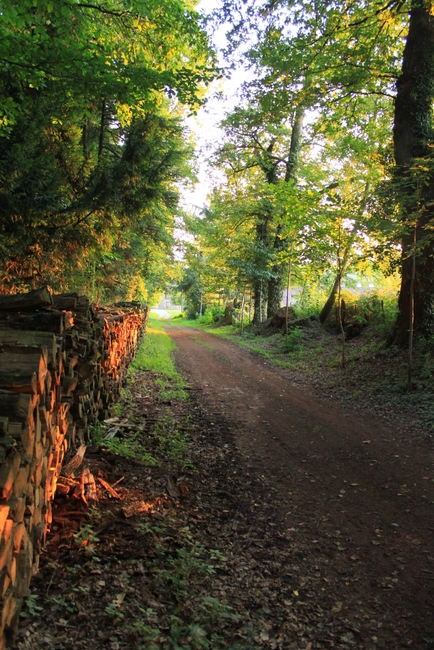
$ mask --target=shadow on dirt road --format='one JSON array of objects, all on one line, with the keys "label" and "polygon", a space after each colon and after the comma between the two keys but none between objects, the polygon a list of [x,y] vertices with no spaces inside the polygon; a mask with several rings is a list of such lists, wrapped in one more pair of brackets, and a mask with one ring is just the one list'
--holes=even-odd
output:
[{"label": "shadow on dirt road", "polygon": [[[303,594],[303,588],[294,591],[294,599],[316,599],[318,607],[324,607],[324,626],[336,616],[348,621],[348,636],[336,647],[434,648],[434,624],[432,607],[434,592],[434,483],[432,443],[428,437],[418,440],[397,436],[392,422],[381,422],[342,405],[319,400],[314,394],[291,385],[281,370],[230,342],[197,330],[170,325],[167,330],[177,345],[176,359],[179,367],[195,391],[198,402],[211,420],[213,415],[223,421],[232,434],[246,471],[261,476],[281,518],[273,523],[289,538],[301,574],[315,589]],[[332,592],[338,599],[331,611],[327,611],[327,598]],[[262,504],[257,504],[259,518]]]}]

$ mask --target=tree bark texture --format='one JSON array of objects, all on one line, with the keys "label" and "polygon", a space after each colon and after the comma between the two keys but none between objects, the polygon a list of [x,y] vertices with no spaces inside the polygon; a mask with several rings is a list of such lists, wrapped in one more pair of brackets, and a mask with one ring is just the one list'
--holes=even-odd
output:
[{"label": "tree bark texture", "polygon": [[[266,252],[268,247],[269,229],[271,214],[266,215],[262,214],[261,218],[257,221],[256,228],[256,258],[255,267],[261,272],[266,271],[267,260],[267,256]],[[264,289],[264,285],[266,285],[266,281],[258,275],[253,282],[254,306],[253,323],[257,324],[263,321]]]},{"label": "tree bark texture", "polygon": [[[397,82],[397,94],[395,102],[394,135],[394,147],[396,166],[396,177],[400,195],[404,234],[402,239],[401,284],[398,305],[399,311],[395,331],[395,344],[404,344],[408,341],[411,316],[412,256],[414,251],[413,238],[415,228],[418,245],[415,262],[414,299],[414,334],[432,334],[434,318],[434,247],[430,230],[434,213],[434,168],[432,158],[432,103],[434,96],[434,19],[431,0],[412,0],[410,13],[409,30],[403,56],[402,72]],[[422,159],[431,169],[418,180],[414,171],[416,159]]]},{"label": "tree bark texture", "polygon": [[329,296],[320,313],[319,317],[321,324],[324,324],[331,312],[333,308],[340,283],[341,279],[341,274],[338,272]]},{"label": "tree bark texture", "polygon": [[[271,318],[276,313],[280,306],[283,288],[282,275],[282,264],[274,262],[271,269],[272,277],[268,280],[267,287],[267,318]],[[282,228],[282,224],[277,224],[276,231],[273,243],[273,254],[276,255],[284,248],[284,241],[281,236]]]},{"label": "tree bark texture", "polygon": [[254,301],[254,311],[252,323],[256,324],[260,323],[262,320],[262,283],[261,279],[257,278],[253,283]]},{"label": "tree bark texture", "polygon": [[0,310],[21,311],[29,311],[40,308],[44,308],[52,305],[52,297],[47,287],[42,287],[42,288],[34,290],[26,294],[0,295]]}]

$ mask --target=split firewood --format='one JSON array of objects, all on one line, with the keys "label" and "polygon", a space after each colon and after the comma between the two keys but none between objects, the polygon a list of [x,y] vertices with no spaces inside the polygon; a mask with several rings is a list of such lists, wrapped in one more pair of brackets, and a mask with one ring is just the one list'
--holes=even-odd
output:
[{"label": "split firewood", "polygon": [[118,434],[120,430],[118,426],[116,426],[109,429],[104,437],[105,441],[106,440],[113,438]]},{"label": "split firewood", "polygon": [[64,476],[59,476],[56,482],[56,494],[58,495],[67,496],[71,490],[79,485],[78,481]]},{"label": "split firewood", "polygon": [[87,506],[89,501],[98,501],[97,495],[95,479],[89,468],[85,468],[81,476],[81,496],[83,501]]},{"label": "split firewood", "polygon": [[65,484],[62,483],[58,481],[56,485],[56,495],[58,495],[67,496],[69,493],[71,489],[71,485]]},{"label": "split firewood", "polygon": [[[43,347],[47,348],[48,362],[54,370],[57,363],[57,349],[56,338],[53,333],[10,329],[0,329],[0,343],[3,345],[7,344],[12,345],[29,345]],[[1,320],[0,325],[2,325]]]},{"label": "split firewood", "polygon": [[46,286],[32,291],[26,294],[0,295],[0,310],[17,311],[30,310],[34,310],[52,305],[53,302],[50,290]]},{"label": "split firewood", "polygon": [[180,484],[179,486],[180,492],[180,496],[183,497],[189,492],[189,488],[184,484]]},{"label": "split firewood", "polygon": [[60,525],[65,526],[71,523],[71,521],[67,518],[54,515],[53,518],[53,522]]},{"label": "split firewood", "polygon": [[109,493],[112,497],[117,499],[121,499],[120,495],[113,488],[109,483],[102,479],[103,478],[98,477],[98,480],[101,484]]},{"label": "split firewood", "polygon": [[71,313],[60,311],[40,311],[33,313],[12,314],[5,317],[5,313],[0,313],[0,327],[9,329],[11,328],[23,330],[29,330],[41,332],[51,332],[55,334],[61,335],[68,327],[72,327],[73,323],[73,319]]},{"label": "split firewood", "polygon": [[[78,512],[73,522],[74,512],[60,512],[50,506],[56,492],[64,497],[64,503],[86,510],[89,502],[97,500],[95,479],[87,469],[81,474],[90,426],[110,417],[110,404],[119,398],[122,381],[145,328],[148,311],[139,303],[128,304],[129,311],[117,309],[94,309],[87,298],[76,293],[53,296],[46,287],[26,295],[0,296],[0,432],[3,445],[0,449],[1,465],[5,479],[2,494],[6,504],[0,525],[6,581],[3,586],[2,619],[0,623],[0,648],[5,624],[14,615],[16,595],[20,599],[37,567],[41,544],[52,521],[67,528],[87,515]],[[136,497],[133,503],[126,488],[114,488],[123,478],[112,485],[102,480],[100,484],[111,496],[125,502],[126,511],[119,509],[120,517],[153,511],[155,502],[147,503]],[[120,435],[134,424],[120,417],[108,422],[109,435]],[[27,495],[26,518],[22,513],[25,499],[19,496],[19,507],[14,508],[14,519],[7,515],[15,493]],[[75,449],[62,467],[62,463],[67,449]],[[21,537],[26,529],[25,544],[21,544]],[[135,525],[119,518],[119,523]],[[76,440],[82,446],[75,452]],[[108,462],[100,458],[100,463]]]},{"label": "split firewood", "polygon": [[77,373],[71,377],[64,376],[63,378],[62,385],[62,395],[67,396],[71,395],[71,394],[75,389],[77,386],[79,379],[79,377]]},{"label": "split firewood", "polygon": [[71,477],[81,464],[83,460],[84,455],[86,451],[86,445],[82,444],[77,451],[75,455],[62,469],[61,474],[67,477]]},{"label": "split firewood", "polygon": [[104,420],[104,424],[108,424],[109,425],[114,424],[119,422],[119,418],[120,417],[116,416]]}]

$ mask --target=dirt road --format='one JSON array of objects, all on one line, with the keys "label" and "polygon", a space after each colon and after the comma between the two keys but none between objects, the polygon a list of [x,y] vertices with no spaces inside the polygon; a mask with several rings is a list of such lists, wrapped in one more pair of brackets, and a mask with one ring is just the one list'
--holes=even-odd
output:
[{"label": "dirt road", "polygon": [[[198,401],[209,416],[211,428],[213,418],[223,422],[232,435],[242,463],[241,472],[254,473],[262,478],[270,499],[280,515],[271,524],[288,537],[300,577],[300,584],[293,591],[293,600],[306,601],[307,610],[315,600],[318,612],[324,610],[324,625],[332,624],[334,617],[348,622],[346,637],[342,639],[342,647],[375,648],[434,648],[434,543],[434,475],[432,442],[428,436],[416,440],[396,431],[392,422],[380,422],[358,410],[352,410],[291,385],[281,369],[274,368],[244,348],[200,331],[169,325],[167,330],[177,344],[177,363],[196,393]],[[260,517],[262,504],[255,504]]]}]

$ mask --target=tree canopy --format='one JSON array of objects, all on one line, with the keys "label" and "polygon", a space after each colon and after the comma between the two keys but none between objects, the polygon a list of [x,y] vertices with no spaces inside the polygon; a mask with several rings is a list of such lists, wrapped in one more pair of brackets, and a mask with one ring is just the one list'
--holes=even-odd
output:
[{"label": "tree canopy", "polygon": [[[370,265],[389,273],[399,267],[402,280],[395,340],[403,343],[413,331],[429,335],[434,323],[432,212],[432,115],[434,56],[433,4],[428,0],[362,1],[312,0],[223,0],[212,18],[225,22],[229,34],[226,56],[239,61],[253,73],[242,86],[238,103],[221,122],[222,141],[210,159],[218,174],[208,207],[199,218],[188,217],[185,221],[195,240],[186,249],[184,284],[202,305],[205,294],[253,291],[255,321],[271,316],[281,302],[283,288],[293,279],[302,284],[314,276],[328,297],[321,315],[324,319],[350,269]],[[76,0],[0,0],[0,259],[3,289],[11,291],[43,281],[60,288],[79,283],[95,293],[100,286],[107,294],[150,295],[170,268],[176,220],[182,216],[178,201],[180,186],[193,180],[192,143],[181,118],[204,104],[207,86],[218,76],[215,54],[209,44],[205,21],[189,0],[113,0],[87,3]]]},{"label": "tree canopy", "polygon": [[0,259],[4,269],[3,286],[8,289],[45,280],[60,288],[73,281],[74,272],[85,267],[93,285],[100,282],[107,291],[117,285],[128,291],[130,275],[137,277],[133,285],[143,284],[155,259],[161,257],[163,249],[170,256],[180,183],[193,176],[188,161],[193,153],[181,119],[184,112],[194,110],[203,103],[206,86],[216,75],[215,59],[200,17],[191,3],[175,0],[164,2],[121,1],[82,3],[75,0],[10,2],[0,1]]},{"label": "tree canopy", "polygon": [[[402,282],[395,342],[405,342],[412,328],[424,335],[432,333],[434,295],[432,276],[433,246],[431,208],[432,167],[431,163],[433,79],[433,5],[427,0],[393,0],[389,2],[276,0],[272,2],[223,0],[216,15],[230,26],[227,53],[239,59],[254,72],[253,81],[244,82],[239,103],[221,124],[226,136],[215,159],[226,179],[214,192],[207,218],[221,223],[222,206],[229,196],[224,184],[237,186],[236,202],[229,198],[228,211],[244,211],[245,217],[236,223],[228,217],[232,229],[237,227],[243,240],[241,257],[249,258],[252,247],[262,251],[252,262],[254,271],[250,273],[258,320],[275,312],[288,268],[302,275],[302,269],[317,269],[316,275],[330,292],[328,304],[332,306],[337,288],[353,265],[372,264],[387,273],[397,268],[399,251]],[[244,228],[250,218],[251,229]],[[229,252],[226,263],[233,259]]]}]

